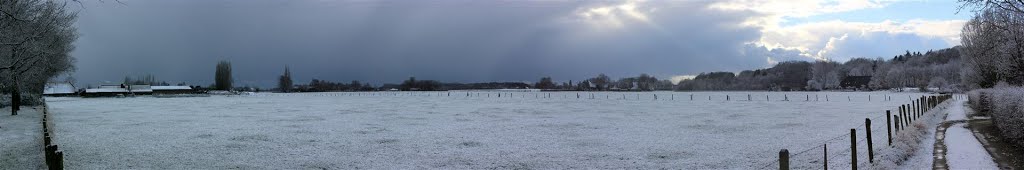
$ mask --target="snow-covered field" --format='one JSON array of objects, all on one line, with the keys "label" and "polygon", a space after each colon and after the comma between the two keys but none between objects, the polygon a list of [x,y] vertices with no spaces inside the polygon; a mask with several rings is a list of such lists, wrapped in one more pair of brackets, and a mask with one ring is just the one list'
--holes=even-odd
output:
[{"label": "snow-covered field", "polygon": [[[364,168],[403,169],[425,168],[438,169],[516,169],[617,168],[746,169],[761,168],[776,160],[780,149],[800,150],[816,146],[831,138],[849,133],[849,129],[863,126],[865,118],[881,118],[877,124],[884,124],[884,112],[921,95],[917,93],[861,92],[778,93],[774,92],[720,92],[592,93],[581,93],[578,99],[575,92],[509,92],[497,92],[454,92],[402,93],[315,93],[277,94],[263,93],[252,95],[185,98],[46,98],[53,114],[59,142],[65,153],[65,166],[74,169],[136,168],[182,169],[231,168],[285,169],[308,168],[349,169]],[[885,128],[874,139],[884,138]],[[883,101],[888,95],[893,101]]]}]

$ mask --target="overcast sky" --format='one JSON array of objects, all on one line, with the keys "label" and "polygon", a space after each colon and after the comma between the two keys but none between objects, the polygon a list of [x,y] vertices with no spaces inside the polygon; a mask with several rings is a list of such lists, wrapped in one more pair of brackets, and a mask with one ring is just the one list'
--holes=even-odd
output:
[{"label": "overcast sky", "polygon": [[927,1],[883,1],[853,0],[829,2],[793,0],[768,1],[746,0],[626,1],[465,1],[426,0],[422,1],[260,0],[120,0],[124,3],[88,1],[73,9],[79,10],[78,28],[81,35],[73,55],[78,61],[74,76],[80,84],[98,85],[106,81],[119,82],[123,77],[150,74],[170,83],[184,82],[204,86],[212,82],[217,60],[232,61],[236,86],[249,85],[272,87],[286,65],[291,67],[296,82],[307,83],[311,78],[344,82],[359,80],[375,84],[399,82],[411,76],[450,82],[516,81],[534,82],[543,76],[551,76],[557,81],[577,80],[603,73],[616,78],[646,73],[664,78],[714,71],[734,71],[768,67],[780,61],[825,59],[843,61],[853,57],[891,57],[907,50],[920,51],[959,46],[959,30],[969,17],[968,11],[956,14],[956,3],[951,0]]}]

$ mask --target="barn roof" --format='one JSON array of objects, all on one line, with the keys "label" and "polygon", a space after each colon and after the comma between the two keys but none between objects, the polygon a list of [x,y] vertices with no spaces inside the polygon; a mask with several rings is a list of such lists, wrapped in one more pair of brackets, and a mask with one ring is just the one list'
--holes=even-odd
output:
[{"label": "barn roof", "polygon": [[44,90],[43,94],[71,94],[75,93],[76,89],[72,84],[68,83],[47,83]]},{"label": "barn roof", "polygon": [[193,89],[189,86],[151,86],[151,89],[154,90],[191,90]]}]

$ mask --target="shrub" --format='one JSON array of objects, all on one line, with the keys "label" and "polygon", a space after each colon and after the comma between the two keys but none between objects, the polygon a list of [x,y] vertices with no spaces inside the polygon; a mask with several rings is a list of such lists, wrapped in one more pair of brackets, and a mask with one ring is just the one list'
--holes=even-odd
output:
[{"label": "shrub", "polygon": [[[21,97],[21,102],[22,106],[36,106],[45,103],[43,98],[39,95],[33,94],[23,94]],[[5,95],[0,95],[0,108],[7,107],[11,106],[11,95],[7,94],[3,94]]]},{"label": "shrub", "polygon": [[971,107],[979,113],[991,116],[993,122],[1003,135],[1004,138],[1015,143],[1019,146],[1024,146],[1024,87],[999,86],[989,89],[981,89],[970,92]]}]

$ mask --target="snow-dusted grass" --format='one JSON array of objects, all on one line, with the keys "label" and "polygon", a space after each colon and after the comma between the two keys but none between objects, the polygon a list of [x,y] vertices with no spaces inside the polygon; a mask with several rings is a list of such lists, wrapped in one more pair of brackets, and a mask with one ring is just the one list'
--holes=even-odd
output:
[{"label": "snow-dusted grass", "polygon": [[[799,150],[819,145],[823,141],[862,125],[865,118],[882,116],[884,112],[921,95],[916,93],[856,92],[788,93],[751,92],[641,93],[594,93],[594,99],[588,99],[591,93],[582,93],[578,100],[575,92],[550,93],[552,98],[540,98],[548,92],[514,93],[497,98],[497,91],[489,97],[466,97],[466,93],[425,92],[421,93],[389,93],[384,96],[373,96],[369,93],[332,93],[266,94],[188,98],[48,98],[63,148],[67,167],[74,169],[136,168],[183,169],[263,168],[270,169],[320,168],[341,169],[370,168],[393,169],[431,168],[446,169],[518,169],[614,168],[641,169],[669,168],[696,169],[752,169],[776,161],[779,149]],[[885,129],[874,137],[883,141]],[[882,101],[887,94],[895,101]],[[750,93],[753,101],[745,101]],[[694,93],[694,102],[688,99]]]},{"label": "snow-dusted grass", "polygon": [[957,103],[963,104],[957,101],[947,101],[940,104],[934,109],[930,110],[919,119],[905,129],[900,129],[898,133],[894,135],[892,147],[883,145],[876,153],[878,157],[870,168],[875,169],[932,169],[933,157],[932,157],[935,139],[934,138],[936,128],[944,119],[949,111],[948,107]]},{"label": "snow-dusted grass", "polygon": [[985,149],[977,139],[973,137],[974,135],[971,131],[964,127],[964,124],[950,126],[946,133],[947,137],[945,141],[948,150],[947,155],[948,164],[950,169],[999,169],[999,168]]},{"label": "snow-dusted grass", "polygon": [[41,121],[42,117],[41,110],[37,110],[37,107],[24,107],[19,111],[19,115],[14,116],[10,115],[10,107],[1,108],[0,119],[0,169],[44,169],[44,158],[42,148],[42,125]]}]

